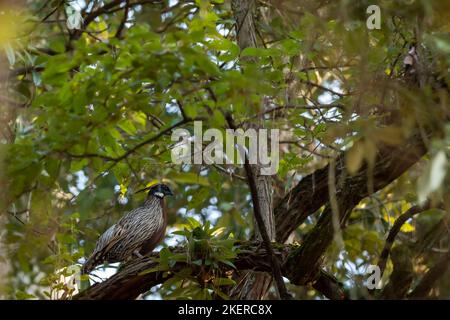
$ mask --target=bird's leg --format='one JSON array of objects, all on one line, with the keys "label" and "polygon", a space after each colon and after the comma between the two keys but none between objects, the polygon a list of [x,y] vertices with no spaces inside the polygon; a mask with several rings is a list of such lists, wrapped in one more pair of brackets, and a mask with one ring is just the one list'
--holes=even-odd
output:
[{"label": "bird's leg", "polygon": [[133,253],[136,257],[140,258],[144,258],[144,256],[140,254],[138,250],[137,249],[133,251]]}]

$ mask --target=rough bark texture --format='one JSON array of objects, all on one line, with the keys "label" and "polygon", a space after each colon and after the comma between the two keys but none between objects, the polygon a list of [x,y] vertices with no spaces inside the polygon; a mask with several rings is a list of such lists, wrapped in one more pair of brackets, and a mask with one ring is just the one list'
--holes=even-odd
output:
[{"label": "rough bark texture", "polygon": [[[320,270],[321,259],[324,253],[333,240],[333,228],[331,218],[331,210],[328,204],[328,169],[324,168],[314,174],[304,178],[285,198],[276,208],[276,222],[278,241],[285,241],[289,234],[298,227],[300,223],[322,206],[326,206],[317,224],[299,247],[290,247],[290,253],[283,258],[283,275],[288,277],[292,284],[304,285],[310,284],[327,297],[335,299],[343,299],[344,295],[338,283],[326,273]],[[141,276],[137,274],[155,265],[151,257],[143,260],[138,260],[104,282],[96,285],[81,293],[77,298],[94,299],[133,299],[153,286],[163,281],[159,272]],[[426,149],[419,135],[412,135],[409,140],[399,147],[392,147],[380,145],[373,172],[373,191],[375,192],[383,188],[397,178],[421,158],[425,154]],[[336,196],[339,204],[340,220],[343,225],[349,213],[358,202],[368,195],[370,189],[367,185],[368,167],[364,166],[359,173],[350,177],[346,172],[343,162],[345,153],[337,159],[335,168],[337,185],[343,185],[337,191]],[[235,263],[239,270],[270,271],[270,262],[267,258],[262,248],[253,247],[242,251]],[[263,290],[261,286],[248,278],[244,281],[249,281],[249,285],[244,288]],[[248,293],[255,292],[249,289]],[[343,179],[344,183],[338,183]],[[275,248],[278,254],[280,250]]]},{"label": "rough bark texture", "polygon": [[[103,282],[94,285],[84,291],[73,297],[73,299],[105,300],[134,299],[154,286],[165,281],[180,269],[186,267],[186,263],[178,263],[171,268],[171,273],[164,276],[164,272],[160,271],[154,271],[147,273],[144,271],[155,268],[158,264],[157,259],[159,253],[153,253],[149,257],[137,258],[126,265],[119,272]],[[245,270],[251,270],[259,272],[270,272],[272,268],[271,263],[266,251],[260,241],[251,241],[237,244],[238,255],[234,263],[236,267],[235,273]],[[339,283],[329,274],[323,273],[321,280],[314,285],[323,289],[326,296],[331,299],[342,299],[344,295]],[[275,254],[280,261],[285,262],[298,246],[290,245],[274,244],[274,250]],[[284,276],[288,278],[294,284],[294,274],[298,270],[283,268],[282,271]],[[182,253],[186,251],[184,247],[171,248],[172,253]],[[195,273],[196,265],[191,265]],[[226,270],[230,266],[223,266]]]},{"label": "rough bark texture", "polygon": [[387,260],[397,235],[400,231],[401,227],[411,218],[415,215],[424,211],[428,210],[430,207],[430,203],[428,200],[424,205],[420,206],[420,205],[413,206],[397,218],[386,239],[386,243],[380,255],[379,261],[377,265],[380,269],[381,275],[382,276],[386,267]]},{"label": "rough bark texture", "polygon": [[[301,246],[297,247],[287,246],[291,249],[289,255],[283,256],[283,273],[293,284],[304,285],[310,282],[317,290],[322,289],[324,294],[331,298],[343,298],[342,292],[332,289],[340,289],[335,281],[330,279],[326,273],[320,271],[320,260],[324,252],[333,240],[333,231],[330,210],[326,208],[317,224]],[[133,299],[153,286],[163,281],[161,273],[156,272],[145,275],[137,275],[141,272],[156,265],[152,257],[138,260],[126,267],[120,272],[104,282],[96,285],[81,293],[77,298],[92,299]],[[412,136],[409,142],[397,148],[381,148],[377,160],[374,171],[374,191],[381,189],[398,177],[412,165],[419,160],[426,150],[417,136]],[[337,195],[340,207],[341,221],[344,222],[350,209],[364,197],[368,195],[367,180],[367,168],[363,168],[360,173],[352,177],[347,175],[341,161],[336,161],[336,175],[337,179],[345,179],[344,189],[338,190]],[[270,271],[270,262],[266,257],[264,249],[253,246],[244,248],[235,263],[239,270]],[[322,198],[315,197],[313,193],[309,193],[309,198],[305,199],[314,207],[319,207],[326,204],[327,196]],[[304,217],[314,212],[297,211],[297,215]],[[294,230],[298,225],[291,222],[287,230]],[[302,180],[294,190],[303,190],[302,185],[305,180]],[[279,216],[286,216],[284,212],[278,210]],[[321,170],[322,174],[326,175],[328,171]],[[292,222],[296,216],[291,216]],[[312,181],[309,177],[306,181]],[[303,193],[304,199],[307,194]],[[291,194],[292,198],[297,195]],[[320,178],[326,181],[325,177]],[[313,201],[309,199],[317,199]]]},{"label": "rough bark texture", "polygon": [[[164,272],[160,271],[151,272],[146,274],[140,274],[159,265],[154,259],[158,257],[158,253],[153,253],[151,256],[135,260],[124,266],[122,270],[105,281],[97,284],[78,294],[74,299],[134,299],[154,286],[165,281],[169,277],[163,277]],[[242,243],[238,245],[239,254],[234,263],[238,271],[242,270],[271,271],[271,266],[270,259],[268,259],[266,251],[259,241]],[[288,255],[295,247],[286,245],[286,246],[277,245],[274,249],[276,255],[281,261],[285,261]],[[171,269],[172,273],[187,265],[179,262]],[[177,253],[184,252],[184,248],[181,247],[177,248],[172,248],[172,252]]]},{"label": "rough bark texture", "polygon": [[[320,274],[318,271],[323,255],[333,240],[334,230],[332,222],[332,212],[327,193],[328,170],[321,169],[318,178],[320,191],[316,190],[307,194],[303,193],[304,188],[313,188],[310,184],[313,179],[308,177],[300,182],[287,197],[298,203],[301,209],[305,207],[301,205],[296,192],[302,195],[302,200],[309,204],[306,208],[319,208],[325,204],[325,208],[313,230],[309,233],[301,246],[287,263],[300,271],[295,276],[295,282],[303,285],[316,280]],[[414,135],[401,147],[395,148],[384,146],[379,146],[379,151],[373,172],[373,191],[375,192],[383,188],[400,176],[425,154],[426,149],[419,135]],[[337,185],[343,186],[337,189],[336,196],[339,208],[341,226],[344,226],[347,219],[354,206],[370,194],[367,178],[368,170],[367,166],[354,176],[348,176],[344,164],[344,154],[336,162],[336,169],[335,167]],[[285,211],[278,209],[276,218],[278,241],[283,242],[291,232],[314,211],[295,211],[290,207]],[[326,194],[321,197],[314,196],[315,191]],[[292,222],[289,224],[283,223],[285,219]],[[281,206],[286,206],[283,201]]]},{"label": "rough bark texture", "polygon": [[[2,81],[7,78],[9,66],[5,56],[0,54],[0,190],[7,190],[7,182],[4,173],[4,156],[3,143],[11,143],[14,139],[13,133],[10,126],[10,123],[13,118],[13,109],[6,100],[7,95],[6,81]],[[5,192],[0,192],[0,298],[4,297],[4,291],[3,289],[6,285],[7,274],[9,270],[9,265],[7,257],[7,249],[6,245],[3,241],[6,233],[4,226],[6,214],[2,216],[2,213],[6,213],[6,209],[4,205],[7,201]]]},{"label": "rough bark texture", "polygon": [[[255,23],[254,19],[256,10],[256,4],[254,0],[232,0],[232,6],[236,21],[237,42],[241,50],[243,50],[248,47],[257,47]],[[251,300],[263,298],[270,287],[272,280],[272,276],[262,272],[246,271],[237,282],[238,284],[231,292],[231,296],[235,299]],[[275,228],[270,177],[260,175],[260,165],[251,165],[252,174],[255,179],[257,189],[259,205],[266,230],[271,241],[275,241]],[[260,240],[262,239],[256,223],[255,224],[255,237]],[[258,124],[252,127],[259,128]]]},{"label": "rough bark texture", "polygon": [[[277,205],[274,210],[276,227],[277,241],[284,242],[295,229],[306,220],[307,217],[315,212],[329,201],[328,192],[328,179],[329,165],[303,178]],[[425,146],[419,134],[411,136],[403,145],[397,147],[393,147],[385,145],[378,145],[379,150],[374,168],[373,185],[373,191],[375,192],[383,188],[396,179],[421,158],[426,152]],[[337,158],[335,166],[336,182],[345,179],[344,187],[337,191],[337,198],[347,198],[352,202],[342,201],[344,209],[353,206],[366,197],[371,194],[369,192],[367,176],[368,172],[367,165],[363,168],[354,176],[349,176],[346,172],[344,164],[345,154],[343,154]],[[340,212],[345,213],[346,209]]]}]

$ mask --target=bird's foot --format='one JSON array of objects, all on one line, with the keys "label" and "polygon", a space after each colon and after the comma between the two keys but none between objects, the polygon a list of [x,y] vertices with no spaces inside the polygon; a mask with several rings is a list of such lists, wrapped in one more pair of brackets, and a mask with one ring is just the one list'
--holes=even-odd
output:
[{"label": "bird's foot", "polygon": [[140,254],[138,250],[135,250],[133,253],[136,257],[141,259],[145,257],[144,256]]}]

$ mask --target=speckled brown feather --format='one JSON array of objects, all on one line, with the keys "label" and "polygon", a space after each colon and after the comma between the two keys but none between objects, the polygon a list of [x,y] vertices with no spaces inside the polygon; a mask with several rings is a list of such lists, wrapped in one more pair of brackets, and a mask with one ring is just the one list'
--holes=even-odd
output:
[{"label": "speckled brown feather", "polygon": [[164,237],[167,224],[167,212],[164,205],[164,200],[153,195],[149,195],[143,205],[131,211],[124,216],[114,225],[109,228],[99,239],[91,256],[84,265],[82,272],[86,274],[93,270],[96,266],[105,262],[113,263],[127,260],[132,257],[133,253],[137,251],[141,254],[146,254],[152,251]]}]

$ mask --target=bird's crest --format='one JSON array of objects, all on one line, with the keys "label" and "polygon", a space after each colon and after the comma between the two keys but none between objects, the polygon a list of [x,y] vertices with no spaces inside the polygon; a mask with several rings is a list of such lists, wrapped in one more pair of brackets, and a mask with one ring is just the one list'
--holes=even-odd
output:
[{"label": "bird's crest", "polygon": [[161,183],[161,181],[157,179],[155,179],[147,183],[145,187],[136,191],[135,193],[138,193],[143,192],[148,190],[153,186]]},{"label": "bird's crest", "polygon": [[157,180],[159,179],[155,179],[146,184],[146,188],[149,188],[157,184],[159,184],[163,182],[164,181]]}]

